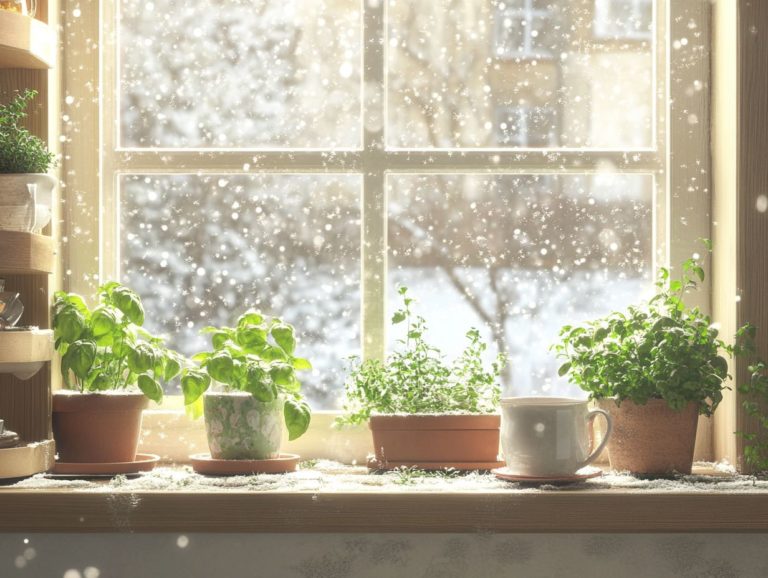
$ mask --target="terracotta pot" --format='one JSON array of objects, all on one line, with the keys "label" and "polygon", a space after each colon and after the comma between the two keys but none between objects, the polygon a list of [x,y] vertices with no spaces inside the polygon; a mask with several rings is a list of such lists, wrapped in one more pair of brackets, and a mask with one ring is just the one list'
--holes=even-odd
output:
[{"label": "terracotta pot", "polygon": [[372,416],[369,421],[369,426],[372,432],[376,463],[384,465],[390,462],[399,463],[433,464],[439,462],[454,464],[478,462],[489,463],[498,461],[500,429],[500,415],[435,415],[419,414],[417,415],[388,415]]},{"label": "terracotta pot", "polygon": [[627,400],[618,405],[614,399],[596,400],[599,407],[609,412],[613,419],[613,434],[607,445],[610,464],[613,470],[650,475],[668,475],[673,473],[690,474],[692,465],[698,420],[698,404],[691,402],[683,410],[678,412],[671,409],[663,399],[650,399],[646,405],[639,405]]},{"label": "terracotta pot", "polygon": [[53,393],[53,432],[60,461],[68,463],[111,463],[130,462],[135,460],[141,428],[142,412],[148,405],[148,400],[142,393],[124,392],[98,393],[83,393],[68,391],[58,391]]},{"label": "terracotta pot", "polygon": [[267,403],[256,400],[250,393],[236,391],[234,392],[207,392],[204,396],[204,414],[208,443],[212,458],[227,460],[257,460],[277,458],[280,454],[284,419],[283,415],[284,399],[279,397],[275,400]]}]

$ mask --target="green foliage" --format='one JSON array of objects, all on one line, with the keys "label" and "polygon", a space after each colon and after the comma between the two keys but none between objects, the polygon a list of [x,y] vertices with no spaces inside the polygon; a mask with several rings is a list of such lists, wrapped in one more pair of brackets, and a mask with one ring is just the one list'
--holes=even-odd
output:
[{"label": "green foliage", "polygon": [[447,365],[439,349],[428,344],[425,338],[427,327],[424,318],[412,315],[411,306],[414,300],[408,296],[407,288],[401,287],[399,291],[403,301],[402,307],[393,314],[392,325],[405,324],[405,338],[397,341],[399,347],[383,362],[374,359],[362,361],[354,357],[352,368],[345,385],[345,416],[337,420],[337,424],[357,424],[366,420],[374,413],[427,413],[432,414],[458,412],[467,413],[491,413],[496,411],[500,398],[499,376],[506,362],[506,356],[501,352],[488,370],[483,367],[482,357],[487,347],[474,327],[467,332],[468,345],[460,357],[451,365]]},{"label": "green foliage", "polygon": [[47,150],[45,143],[22,126],[22,122],[26,115],[25,110],[28,104],[38,93],[33,90],[27,90],[23,93],[18,93],[8,105],[0,105],[0,173],[8,174],[19,173],[46,173],[55,163],[55,156]]},{"label": "green foliage", "polygon": [[118,390],[136,386],[151,400],[161,402],[163,395],[162,382],[169,382],[181,373],[187,362],[180,354],[165,347],[163,339],[152,335],[142,328],[144,313],[140,298],[131,289],[111,281],[101,286],[98,291],[99,304],[91,310],[81,297],[73,293],[57,292],[54,300],[53,325],[56,350],[62,355],[61,370],[65,386],[84,392]]},{"label": "green foliage", "polygon": [[768,472],[768,416],[765,409],[768,405],[768,364],[758,356],[755,343],[756,328],[748,324],[737,331],[736,354],[748,359],[749,383],[740,384],[738,388],[745,398],[742,402],[743,407],[748,415],[753,418],[755,429],[750,432],[735,432],[747,442],[744,447],[744,457],[746,462],[755,472],[762,473]]},{"label": "green foliage", "polygon": [[294,440],[304,434],[308,428],[311,417],[310,409],[300,392],[301,384],[295,372],[313,368],[308,360],[294,356],[296,341],[293,327],[277,318],[268,318],[257,311],[249,310],[238,318],[236,327],[207,327],[201,331],[211,336],[213,351],[199,353],[192,358],[200,364],[203,371],[190,371],[180,380],[186,406],[193,406],[210,385],[212,379],[225,385],[228,389],[247,392],[260,402],[270,402],[281,396],[285,398],[284,417],[290,440]]},{"label": "green foliage", "polygon": [[560,342],[552,347],[564,362],[558,371],[561,376],[568,375],[571,381],[590,394],[590,398],[616,397],[619,403],[627,399],[642,405],[650,399],[664,399],[672,409],[680,410],[690,402],[697,402],[701,414],[710,415],[721,401],[724,382],[729,377],[726,356],[733,356],[734,348],[720,339],[717,328],[699,308],[687,308],[682,300],[686,292],[695,291],[706,276],[697,259],[689,259],[683,265],[681,279],[672,280],[668,269],[660,269],[656,295],[642,306],[631,306],[624,312],[615,312],[601,319],[579,326],[564,326],[560,332]]}]

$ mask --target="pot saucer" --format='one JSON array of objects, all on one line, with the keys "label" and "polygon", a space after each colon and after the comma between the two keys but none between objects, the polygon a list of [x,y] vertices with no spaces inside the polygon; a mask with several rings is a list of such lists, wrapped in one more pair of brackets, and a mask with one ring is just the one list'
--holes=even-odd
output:
[{"label": "pot saucer", "polygon": [[587,470],[570,475],[550,476],[526,476],[510,473],[507,467],[492,469],[492,473],[498,478],[503,480],[525,484],[541,485],[548,484],[569,484],[582,482],[586,480],[598,477],[602,475],[602,470],[596,469]]},{"label": "pot saucer", "polygon": [[391,470],[399,468],[412,468],[429,471],[434,471],[450,469],[464,471],[487,470],[493,470],[499,468],[504,465],[505,461],[479,462],[441,462],[421,461],[417,462],[413,461],[378,461],[375,457],[368,460],[367,466],[371,470]]},{"label": "pot saucer", "polygon": [[65,462],[57,461],[52,471],[52,475],[59,475],[89,477],[91,476],[96,477],[111,476],[123,474],[137,474],[141,472],[151,471],[160,459],[159,455],[149,454],[144,454],[138,453],[134,461],[126,462],[102,463],[85,463]]},{"label": "pot saucer", "polygon": [[300,456],[295,454],[282,453],[276,458],[257,460],[250,460],[246,459],[240,460],[215,459],[208,453],[190,455],[191,464],[195,472],[205,475],[221,476],[236,475],[267,474],[279,474],[297,471]]}]

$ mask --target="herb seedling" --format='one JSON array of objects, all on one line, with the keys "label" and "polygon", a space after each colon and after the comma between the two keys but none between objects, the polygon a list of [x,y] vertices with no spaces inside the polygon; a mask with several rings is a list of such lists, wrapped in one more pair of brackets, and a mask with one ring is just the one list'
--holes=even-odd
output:
[{"label": "herb seedling", "polygon": [[345,385],[345,415],[337,420],[337,424],[358,424],[365,421],[374,413],[438,414],[443,413],[491,413],[496,411],[500,398],[499,376],[506,362],[506,356],[501,352],[488,370],[484,367],[482,358],[487,346],[481,339],[478,330],[473,328],[467,332],[468,345],[460,357],[451,366],[446,363],[439,349],[428,344],[425,337],[427,327],[424,317],[414,315],[411,308],[413,301],[404,286],[399,291],[403,306],[395,312],[392,318],[392,325],[405,324],[405,337],[397,341],[399,347],[387,357],[386,361],[353,359],[353,366]]}]

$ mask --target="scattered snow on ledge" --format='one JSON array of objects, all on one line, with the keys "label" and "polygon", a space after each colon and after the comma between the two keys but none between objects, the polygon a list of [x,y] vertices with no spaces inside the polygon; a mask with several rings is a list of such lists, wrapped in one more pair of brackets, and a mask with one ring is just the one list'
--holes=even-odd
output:
[{"label": "scattered snow on ledge", "polygon": [[247,491],[270,492],[410,492],[533,492],[595,490],[657,491],[680,492],[768,492],[768,480],[735,475],[733,468],[726,464],[696,463],[717,474],[682,476],[672,479],[643,479],[622,473],[605,472],[603,476],[579,484],[560,486],[551,485],[527,486],[503,481],[488,473],[428,475],[415,471],[369,474],[365,467],[343,465],[335,462],[320,460],[290,474],[211,477],[196,474],[189,466],[161,467],[135,478],[117,476],[106,482],[70,479],[56,479],[40,474],[14,484],[12,488],[41,490],[52,489],[109,493],[127,493],[152,491],[190,492]]}]

